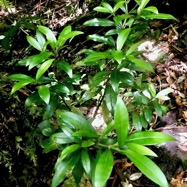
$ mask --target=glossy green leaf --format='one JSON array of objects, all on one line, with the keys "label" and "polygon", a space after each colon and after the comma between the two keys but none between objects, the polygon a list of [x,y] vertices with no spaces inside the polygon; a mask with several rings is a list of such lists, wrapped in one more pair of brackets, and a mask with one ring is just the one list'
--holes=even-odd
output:
[{"label": "glossy green leaf", "polygon": [[110,79],[111,85],[115,93],[116,92],[117,94],[118,90],[118,89],[120,81],[121,75],[120,77],[120,72],[117,70],[113,70],[115,71],[112,71]]},{"label": "glossy green leaf", "polygon": [[87,149],[82,149],[81,155],[81,159],[83,167],[87,175],[90,175],[91,173],[91,162]]},{"label": "glossy green leaf", "polygon": [[154,182],[156,183],[160,186],[165,187],[169,187],[169,185],[167,181],[165,176],[158,166],[150,159],[143,155],[138,154],[138,153],[128,149],[127,150],[123,150],[123,152],[134,164],[141,172]]},{"label": "glossy green leaf", "polygon": [[27,78],[29,79],[25,80],[15,83],[12,89],[10,94],[12,95],[14,93],[18,90],[24,87],[29,84],[33,83],[36,81],[32,78]]},{"label": "glossy green leaf", "polygon": [[18,81],[31,80],[32,79],[33,81],[33,78],[27,75],[23,74],[13,74],[7,77],[9,78],[9,79]]},{"label": "glossy green leaf", "polygon": [[126,53],[126,57],[127,56],[131,54],[135,51],[137,51],[135,50],[139,47],[137,46],[141,46],[139,45],[143,42],[141,41],[139,42],[137,42],[131,45],[128,49]]},{"label": "glossy green leaf", "polygon": [[128,38],[129,34],[130,34],[131,28],[126,28],[128,29],[125,29],[119,32],[121,33],[118,34],[117,41],[116,45],[118,46],[116,46],[117,50],[121,50],[125,43]]},{"label": "glossy green leaf", "polygon": [[124,104],[123,100],[119,97],[118,97],[116,105],[116,107],[114,115],[114,124],[116,131],[117,136],[118,144],[120,148],[124,146],[126,138],[127,138],[129,127],[129,118],[128,111],[125,104]]},{"label": "glossy green leaf", "polygon": [[156,14],[159,14],[158,9],[154,6],[151,6],[144,8],[143,12],[144,11],[148,11],[152,12]]},{"label": "glossy green leaf", "polygon": [[70,89],[69,91],[68,87],[61,83],[57,84],[51,87],[51,90],[57,93],[63,93],[67,94],[70,93]]},{"label": "glossy green leaf", "polygon": [[93,131],[91,131],[87,129],[82,129],[84,130],[78,130],[72,134],[74,135],[72,136],[82,137],[93,138],[97,138],[98,137],[96,133]]},{"label": "glossy green leaf", "polygon": [[139,154],[148,156],[152,156],[157,157],[157,155],[150,149],[142,145],[133,143],[126,143],[126,146],[131,150],[138,153]]},{"label": "glossy green leaf", "polygon": [[78,35],[83,34],[83,32],[79,31],[72,31],[68,33],[63,35],[60,35],[58,39],[56,44],[57,44],[59,50],[62,46],[63,46],[68,39],[72,39],[74,37]]},{"label": "glossy green leaf", "polygon": [[150,83],[148,87],[149,90],[152,96],[155,97],[156,95],[156,91],[153,83]]},{"label": "glossy green leaf", "polygon": [[30,56],[30,57],[26,59],[26,66],[29,66],[28,70],[29,69],[30,70],[39,64],[40,64],[45,60],[51,56],[53,54],[50,52],[41,52],[41,53],[36,55]]},{"label": "glossy green leaf", "polygon": [[115,46],[115,44],[114,39],[110,36],[101,36],[97,34],[92,34],[94,35],[90,35],[87,37],[90,41],[91,40],[98,42],[103,42],[101,43],[108,44],[110,46]]},{"label": "glossy green leaf", "polygon": [[45,49],[45,43],[46,41],[42,33],[38,31],[36,31],[36,38],[40,46],[42,51],[46,50]]},{"label": "glossy green leaf", "polygon": [[74,145],[70,145],[68,146],[64,149],[63,150],[60,154],[57,160],[57,162],[61,162],[67,155],[76,151],[80,149],[80,145],[76,144],[72,144]]},{"label": "glossy green leaf", "polygon": [[176,21],[178,20],[173,16],[169,14],[160,13],[158,14],[151,14],[144,16],[145,18],[152,19],[164,19],[168,20],[168,19]]},{"label": "glossy green leaf", "polygon": [[114,26],[114,22],[107,19],[101,18],[96,18],[89,20],[84,23],[85,26]]},{"label": "glossy green leaf", "polygon": [[40,78],[49,68],[55,59],[50,59],[46,61],[40,66],[40,67],[37,71],[36,76],[36,80],[40,79]]},{"label": "glossy green leaf", "polygon": [[108,31],[105,33],[105,37],[106,36],[114,35],[119,33],[119,30],[117,29],[112,29]]},{"label": "glossy green leaf", "polygon": [[137,10],[138,15],[140,15],[141,12],[145,7],[150,0],[141,0],[141,3]]},{"label": "glossy green leaf", "polygon": [[70,171],[74,168],[78,161],[80,157],[79,154],[78,155],[76,151],[75,153],[71,154],[65,159],[60,162],[57,162],[55,166],[55,173],[52,180],[52,184],[51,187],[57,187],[65,178]]},{"label": "glossy green leaf", "polygon": [[131,134],[126,138],[126,142],[129,143],[134,143],[142,145],[153,145],[162,143],[166,142],[175,141],[175,137],[174,139],[173,137],[166,134],[160,133],[161,132],[147,131],[144,131],[140,132],[136,132],[132,134]]},{"label": "glossy green leaf", "polygon": [[122,51],[111,50],[110,53],[111,51],[112,56],[118,63],[119,64],[120,64],[124,57],[124,55]]},{"label": "glossy green leaf", "polygon": [[64,123],[70,126],[72,126],[77,129],[80,130],[88,130],[92,133],[94,133],[97,137],[97,134],[95,130],[89,121],[85,119],[86,118],[81,115],[76,114],[71,112],[63,111],[65,112],[58,112],[57,114],[61,119],[62,123]]},{"label": "glossy green leaf", "polygon": [[95,142],[93,140],[89,139],[90,140],[86,140],[82,141],[81,146],[82,147],[84,148],[89,147],[95,144]]},{"label": "glossy green leaf", "polygon": [[30,36],[26,36],[27,40],[31,46],[40,51],[42,51],[42,48],[36,39]]},{"label": "glossy green leaf", "polygon": [[162,107],[160,103],[159,104],[158,100],[154,100],[152,104],[153,104],[154,109],[159,117],[162,117],[163,113],[162,112]]},{"label": "glossy green leaf", "polygon": [[109,52],[94,52],[90,53],[84,60],[84,63],[93,62],[96,64],[97,61],[102,59],[111,58],[111,56]]},{"label": "glossy green leaf", "polygon": [[39,31],[44,34],[47,38],[47,40],[51,41],[49,42],[54,42],[55,43],[56,42],[56,38],[54,34],[49,28],[45,26],[40,25],[38,26],[37,26]]},{"label": "glossy green leaf", "polygon": [[126,2],[124,1],[118,1],[120,2],[116,3],[113,9],[114,14],[118,9],[122,7],[122,5]]},{"label": "glossy green leaf", "polygon": [[111,13],[113,13],[113,9],[111,5],[106,2],[102,2],[101,4],[103,7],[108,9],[108,11],[109,9]]},{"label": "glossy green leaf", "polygon": [[141,59],[136,58],[133,56],[128,56],[128,59],[133,62],[136,66],[142,69],[147,71],[154,72],[154,70],[151,64],[151,63],[148,62]]},{"label": "glossy green leaf", "polygon": [[25,102],[25,107],[28,107],[33,105],[34,104],[39,105],[43,103],[43,102],[38,93],[39,92],[35,92],[31,94],[27,97],[27,98]]},{"label": "glossy green leaf", "polygon": [[47,120],[45,120],[41,122],[38,126],[38,127],[41,131],[44,136],[51,136],[52,135],[54,131],[51,126],[51,123]]},{"label": "glossy green leaf", "polygon": [[104,187],[104,186],[106,183],[108,179],[109,178],[113,168],[114,160],[113,155],[111,151],[111,150],[108,149],[106,150],[102,153],[99,156],[97,161],[96,163],[93,179],[94,177],[93,183],[93,187]]},{"label": "glossy green leaf", "polygon": [[42,100],[47,104],[49,104],[50,98],[50,92],[49,87],[42,85],[43,86],[39,86],[38,89],[38,93]]},{"label": "glossy green leaf", "polygon": [[52,134],[50,138],[54,143],[59,144],[66,144],[74,142],[73,138],[71,138],[66,135],[64,134],[66,133],[61,132],[57,132],[59,133]]},{"label": "glossy green leaf", "polygon": [[74,77],[73,76],[73,73],[71,65],[67,62],[65,61],[60,61],[60,63],[59,61],[57,65],[59,69],[58,70],[58,71],[63,70],[67,73],[70,78]]},{"label": "glossy green leaf", "polygon": [[98,12],[107,13],[113,13],[108,9],[104,7],[98,6],[93,9],[93,10]]}]

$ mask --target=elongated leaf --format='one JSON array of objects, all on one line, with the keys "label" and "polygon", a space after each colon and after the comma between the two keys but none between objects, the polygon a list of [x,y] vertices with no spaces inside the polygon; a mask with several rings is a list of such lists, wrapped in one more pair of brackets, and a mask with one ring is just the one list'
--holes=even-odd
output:
[{"label": "elongated leaf", "polygon": [[39,31],[44,34],[47,38],[47,40],[51,41],[49,42],[54,42],[55,43],[56,42],[56,38],[53,32],[47,27],[40,25],[39,24],[38,29]]},{"label": "elongated leaf", "polygon": [[74,144],[69,146],[68,146],[64,149],[63,150],[58,158],[57,162],[61,162],[67,155],[76,151],[79,149],[80,149],[80,145],[76,144]]},{"label": "elongated leaf", "polygon": [[52,134],[50,138],[54,143],[59,144],[66,144],[74,142],[74,139],[69,137],[64,134],[66,133],[61,132],[57,132],[59,133]]},{"label": "elongated leaf", "polygon": [[50,52],[41,52],[40,54],[34,55],[26,59],[26,66],[29,66],[29,70],[30,70],[39,64],[40,64],[45,60],[51,56],[53,54]]},{"label": "elongated leaf", "polygon": [[147,122],[150,123],[152,120],[153,114],[152,113],[152,109],[150,107],[146,107],[148,108],[145,108],[143,112],[144,114],[144,116]]},{"label": "elongated leaf", "polygon": [[122,5],[126,2],[124,1],[119,1],[119,2],[115,4],[113,11],[115,13],[121,6],[122,8]]},{"label": "elongated leaf", "polygon": [[132,115],[132,123],[136,130],[138,131],[142,130],[142,127],[139,115],[138,116],[137,112],[133,112]]},{"label": "elongated leaf", "polygon": [[123,30],[119,33],[119,34],[117,38],[117,45],[116,43],[117,47],[117,50],[121,50],[125,43],[130,33],[131,29],[132,28],[128,28]]},{"label": "elongated leaf", "polygon": [[72,126],[77,129],[82,130],[88,130],[92,133],[94,133],[97,137],[97,134],[95,130],[92,126],[91,123],[82,116],[71,112],[58,112],[57,114],[61,119],[62,123],[64,123],[70,126]]},{"label": "elongated leaf", "polygon": [[103,59],[110,58],[111,58],[111,56],[109,52],[93,52],[87,56],[84,60],[84,63],[93,62],[95,62],[96,65],[96,61]]},{"label": "elongated leaf", "polygon": [[126,143],[126,144],[130,150],[134,150],[133,151],[138,153],[139,154],[148,156],[152,156],[157,157],[157,155],[150,149],[142,145],[133,143]]},{"label": "elongated leaf", "polygon": [[132,56],[128,56],[128,59],[133,62],[136,66],[142,69],[147,71],[154,72],[154,70],[151,64],[151,63],[145,61],[141,59],[136,58]]},{"label": "elongated leaf", "polygon": [[37,40],[36,42],[36,39],[30,36],[26,36],[27,40],[31,46],[40,51],[42,51],[42,48],[38,42]]},{"label": "elongated leaf", "polygon": [[59,93],[63,93],[68,94],[70,91],[67,86],[63,85],[65,84],[58,83],[60,84],[57,84],[51,87],[51,91],[52,90],[55,92]]},{"label": "elongated leaf", "polygon": [[83,168],[81,160],[80,159],[73,169],[72,174],[75,181],[78,187],[80,184],[81,180],[83,177],[84,172],[84,168]]},{"label": "elongated leaf", "polygon": [[152,12],[156,14],[159,14],[158,9],[154,6],[151,6],[144,8],[143,12],[144,11],[148,11]]},{"label": "elongated leaf", "polygon": [[114,22],[107,19],[101,18],[96,18],[89,20],[84,23],[85,26],[114,26]]},{"label": "elongated leaf", "polygon": [[177,21],[177,19],[173,16],[169,14],[160,13],[158,14],[150,14],[145,16],[145,18],[152,19],[169,19]]},{"label": "elongated leaf", "polygon": [[138,169],[150,179],[154,182],[158,184],[160,186],[165,187],[169,187],[169,185],[167,181],[165,176],[158,166],[151,160],[145,156],[138,154],[135,152],[131,150],[127,149],[128,150],[124,150],[123,152],[135,165]]},{"label": "elongated leaf", "polygon": [[142,10],[143,9],[144,9],[147,4],[150,0],[141,0],[141,3],[137,10],[138,15],[140,15],[140,14]]},{"label": "elongated leaf", "polygon": [[126,106],[123,101],[120,97],[118,97],[116,105],[116,107],[114,115],[114,125],[116,130],[117,136],[118,144],[120,148],[124,146],[126,138],[127,138],[129,127],[129,117],[128,112]]},{"label": "elongated leaf", "polygon": [[32,78],[29,79],[29,78],[26,80],[24,80],[14,84],[13,88],[12,89],[10,94],[12,95],[14,93],[21,88],[25,87],[27,85],[35,82],[36,81]]},{"label": "elongated leaf", "polygon": [[87,175],[90,177],[91,173],[91,162],[88,151],[86,150],[88,149],[82,149],[81,155],[81,159],[83,167]]},{"label": "elongated leaf", "polygon": [[12,74],[14,75],[10,75],[8,78],[12,80],[20,81],[29,80],[33,79],[33,78],[27,75],[23,74]]},{"label": "elongated leaf", "polygon": [[59,36],[59,38],[60,38],[69,33],[72,31],[72,27],[69,25],[65,27],[61,32]]},{"label": "elongated leaf", "polygon": [[49,104],[50,98],[50,92],[49,87],[42,85],[43,86],[39,86],[38,91],[38,93],[42,100],[47,104]]},{"label": "elongated leaf", "polygon": [[108,9],[108,11],[109,9],[111,13],[113,13],[113,9],[110,4],[109,4],[106,2],[102,2],[101,4],[103,7]]},{"label": "elongated leaf", "polygon": [[55,173],[52,180],[52,184],[51,187],[57,187],[65,178],[68,173],[69,172],[74,168],[78,161],[80,157],[79,154],[76,153],[78,152],[74,153],[70,155],[65,159],[60,162],[58,162],[55,166]]},{"label": "elongated leaf", "polygon": [[99,156],[97,161],[96,164],[93,179],[94,177],[93,186],[94,187],[104,187],[105,184],[110,176],[111,173],[113,168],[114,160],[112,152],[108,149],[100,155]]},{"label": "elongated leaf", "polygon": [[92,34],[94,35],[90,35],[89,34],[88,39],[91,40],[98,42],[101,42],[105,44],[107,44],[111,46],[115,46],[115,44],[114,39],[110,36],[101,36],[97,34]]},{"label": "elongated leaf", "polygon": [[81,146],[81,147],[86,148],[86,147],[90,147],[96,143],[92,140],[90,139],[88,140],[86,140],[82,141]]},{"label": "elongated leaf", "polygon": [[169,136],[169,135],[158,132],[150,131],[144,131],[142,132],[136,132],[132,134],[131,134],[126,138],[126,142],[129,143],[134,143],[142,145],[153,145],[162,143],[166,142],[175,141],[177,140],[171,136]]},{"label": "elongated leaf", "polygon": [[36,80],[40,79],[40,78],[48,69],[51,65],[52,63],[55,59],[50,59],[46,61],[41,65],[36,74]]},{"label": "elongated leaf", "polygon": [[118,70],[114,70],[111,74],[110,80],[111,84],[112,87],[115,92],[118,93],[118,89],[120,81],[121,75],[120,77],[120,72]]},{"label": "elongated leaf", "polygon": [[57,99],[54,97],[53,96],[50,100],[49,105],[48,103],[44,109],[45,113],[44,111],[43,118],[44,120],[48,119],[52,117],[55,111],[56,110],[59,103],[58,104],[58,99]]},{"label": "elongated leaf", "polygon": [[110,53],[111,51],[112,57],[119,63],[117,64],[121,64],[122,59],[123,61],[124,55],[122,51],[111,50]]},{"label": "elongated leaf", "polygon": [[46,41],[42,33],[38,31],[36,31],[36,38],[43,52],[45,49],[45,43]]},{"label": "elongated leaf", "polygon": [[93,10],[98,12],[107,13],[112,13],[109,9],[99,6],[98,6],[93,9]]},{"label": "elongated leaf", "polygon": [[141,41],[139,42],[138,42],[130,46],[126,53],[126,57],[127,56],[134,52],[138,47],[138,45],[139,47],[142,42],[143,41]]},{"label": "elongated leaf", "polygon": [[25,107],[28,107],[34,104],[39,105],[43,103],[43,102],[38,93],[39,92],[36,92],[32,93],[30,96],[29,94],[29,98],[28,96],[25,102]]},{"label": "elongated leaf", "polygon": [[84,137],[93,138],[97,138],[98,137],[96,133],[94,131],[90,131],[90,130],[85,129],[83,130],[78,130],[72,134],[74,135],[72,136]]},{"label": "elongated leaf", "polygon": [[59,69],[58,68],[58,72],[59,70],[63,70],[67,73],[70,78],[74,77],[73,76],[73,73],[71,65],[67,62],[65,61],[60,61],[60,63],[59,61],[57,65]]},{"label": "elongated leaf", "polygon": [[58,50],[59,49],[65,44],[65,43],[68,39],[72,39],[74,37],[78,35],[83,34],[83,32],[79,31],[72,31],[64,35],[60,35],[57,41]]}]

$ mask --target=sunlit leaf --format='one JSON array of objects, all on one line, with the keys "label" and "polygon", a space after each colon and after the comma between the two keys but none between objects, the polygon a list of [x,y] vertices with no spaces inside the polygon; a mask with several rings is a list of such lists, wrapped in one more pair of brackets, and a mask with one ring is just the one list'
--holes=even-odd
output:
[{"label": "sunlit leaf", "polygon": [[150,179],[156,183],[160,186],[165,187],[169,187],[169,185],[165,176],[158,166],[150,159],[143,155],[138,154],[138,153],[128,149],[124,150],[123,151],[123,152],[134,164],[140,171]]},{"label": "sunlit leaf", "polygon": [[58,72],[59,70],[63,70],[67,73],[70,78],[74,77],[73,76],[73,73],[71,65],[67,62],[65,61],[60,61],[60,63],[59,61],[57,65],[59,69],[58,68]]},{"label": "sunlit leaf", "polygon": [[87,175],[90,175],[91,173],[91,161],[87,150],[86,149],[82,149],[81,155],[81,159],[83,167]]},{"label": "sunlit leaf", "polygon": [[131,29],[132,28],[128,28],[126,29],[125,29],[121,31],[120,32],[118,35],[117,40],[117,44],[116,42],[117,48],[116,46],[117,50],[121,50],[125,43],[130,33]]},{"label": "sunlit leaf", "polygon": [[137,10],[138,15],[140,15],[141,12],[145,7],[150,0],[141,0],[141,3]]},{"label": "sunlit leaf", "polygon": [[160,13],[158,14],[152,14],[146,15],[143,17],[150,19],[164,19],[168,20],[169,19],[177,21],[177,19],[173,16],[169,14]]},{"label": "sunlit leaf", "polygon": [[45,49],[45,43],[46,41],[42,33],[38,31],[36,31],[36,38],[38,42],[41,47],[42,51],[46,50]]},{"label": "sunlit leaf", "polygon": [[43,85],[38,87],[38,91],[39,95],[43,101],[47,104],[49,104],[50,98],[50,92],[49,87]]},{"label": "sunlit leaf", "polygon": [[119,2],[115,4],[114,9],[113,8],[114,14],[121,6],[122,8],[122,5],[126,2],[124,1],[119,1]]},{"label": "sunlit leaf", "polygon": [[27,78],[29,79],[25,80],[15,83],[12,89],[10,94],[12,95],[14,93],[18,90],[24,87],[29,84],[33,83],[36,81],[32,78]]},{"label": "sunlit leaf", "polygon": [[132,150],[138,153],[139,154],[148,156],[152,156],[157,157],[157,155],[150,149],[142,145],[133,143],[126,143],[127,147]]},{"label": "sunlit leaf", "polygon": [[54,143],[61,144],[66,144],[74,142],[74,139],[67,136],[65,133],[61,132],[57,132],[57,133],[51,135],[50,138]]},{"label": "sunlit leaf", "polygon": [[107,19],[101,18],[96,18],[89,20],[84,23],[85,26],[114,26],[114,22]]},{"label": "sunlit leaf", "polygon": [[38,42],[37,40],[36,42],[36,39],[30,36],[26,36],[27,40],[31,46],[40,51],[42,51],[42,48]]},{"label": "sunlit leaf", "polygon": [[49,68],[55,59],[50,59],[46,61],[45,61],[40,67],[37,71],[36,76],[36,80],[38,80]]},{"label": "sunlit leaf", "polygon": [[171,141],[175,141],[175,137],[174,139],[173,137],[166,134],[160,133],[161,132],[147,131],[141,131],[140,133],[140,131],[129,135],[126,139],[126,142],[132,143],[136,143],[142,145],[153,145],[162,143]]},{"label": "sunlit leaf", "polygon": [[109,9],[99,6],[98,6],[93,9],[93,10],[98,12],[107,13],[112,13]]},{"label": "sunlit leaf", "polygon": [[9,79],[18,81],[31,80],[32,79],[33,81],[33,78],[27,75],[23,74],[13,74],[7,77],[9,78]]},{"label": "sunlit leaf", "polygon": [[[167,96],[167,95],[173,92],[173,89],[169,88],[168,88],[161,90],[158,94],[157,92],[156,98],[163,100],[168,100],[170,98],[165,96]],[[166,99],[167,97],[168,99]]]},{"label": "sunlit leaf", "polygon": [[159,13],[157,8],[154,6],[150,6],[145,8],[144,7],[144,11],[149,11],[154,13],[157,14]]}]

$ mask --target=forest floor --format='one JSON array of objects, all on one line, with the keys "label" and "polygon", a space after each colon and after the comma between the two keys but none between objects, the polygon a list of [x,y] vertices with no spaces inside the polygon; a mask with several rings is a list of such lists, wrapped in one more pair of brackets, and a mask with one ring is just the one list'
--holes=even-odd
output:
[{"label": "forest floor", "polygon": [[[170,96],[170,100],[166,103],[169,109],[168,114],[160,119],[156,117],[150,128],[169,134],[175,137],[178,141],[162,145],[160,148],[153,148],[158,155],[158,159],[153,160],[161,167],[172,187],[187,187],[187,149],[187,52],[187,15],[184,14],[178,18],[179,22],[161,21],[155,21],[151,23],[152,32],[158,33],[158,38],[148,38],[140,50],[144,50],[143,57],[154,65],[155,70],[155,74],[149,73],[149,81],[155,84],[157,90],[169,87],[173,89],[173,93]],[[28,45],[25,37],[28,30],[20,27],[21,29],[10,32],[10,37],[8,41],[11,43],[11,49],[6,50],[0,47],[0,137],[0,146],[1,150],[0,155],[0,184],[7,187],[10,186],[15,187],[24,186],[24,181],[28,181],[27,186],[37,187],[49,186],[51,176],[55,159],[54,153],[45,155],[42,154],[42,149],[38,147],[30,147],[35,144],[31,142],[27,146],[23,139],[28,140],[31,136],[29,133],[25,135],[24,131],[28,132],[37,126],[38,117],[32,118],[28,112],[24,110],[24,101],[27,96],[20,92],[18,95],[10,98],[9,94],[12,84],[4,78],[18,70],[14,66],[16,62],[23,58],[25,49]],[[57,1],[28,1],[27,3],[18,1],[16,6],[5,7],[0,10],[0,36],[9,30],[9,25],[13,25],[17,23],[24,24],[30,19],[30,16],[35,16],[35,20],[31,21],[38,21],[39,17],[48,26],[53,30],[59,30],[67,24],[72,24],[78,31],[85,20],[85,14],[89,17],[90,13],[97,2],[86,4],[85,1],[64,1],[64,3]],[[142,186],[156,186],[140,174],[137,169],[133,167],[131,163],[120,158],[116,161],[115,170],[112,174],[107,186],[116,187],[122,185],[123,187]],[[80,43],[73,53],[79,52],[79,46],[87,45],[86,38],[82,38],[79,42]],[[22,122],[25,125],[27,116],[29,123],[34,123],[32,128],[28,126],[20,127]],[[64,54],[67,59],[71,60],[78,57]],[[128,173],[131,180],[127,180],[124,176],[124,172]],[[36,158],[36,151],[42,157]],[[70,51],[74,49],[74,46],[70,46]],[[5,47],[10,48],[5,43]],[[88,182],[85,186],[90,186]]]}]

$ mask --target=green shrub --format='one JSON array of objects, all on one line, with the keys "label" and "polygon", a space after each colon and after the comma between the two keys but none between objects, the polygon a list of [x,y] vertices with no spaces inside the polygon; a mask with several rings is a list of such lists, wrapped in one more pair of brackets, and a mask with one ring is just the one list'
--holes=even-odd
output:
[{"label": "green shrub", "polygon": [[[95,51],[91,49],[84,49],[83,52],[87,55],[82,61],[83,66],[91,66],[96,73],[94,76],[90,75],[86,91],[81,90],[83,75],[77,74],[72,65],[59,57],[60,50],[65,47],[67,40],[84,33],[77,31],[72,31],[71,26],[65,27],[58,37],[47,27],[39,25],[37,28],[35,37],[27,36],[27,39],[30,45],[40,52],[20,61],[18,65],[27,66],[29,70],[36,72],[34,77],[23,74],[13,74],[9,78],[16,81],[12,89],[11,94],[28,85],[35,90],[27,99],[25,103],[26,107],[35,107],[40,108],[41,115],[43,116],[43,121],[39,124],[39,128],[44,136],[41,146],[44,148],[44,152],[49,152],[56,149],[61,150],[55,166],[55,171],[52,182],[52,187],[58,186],[71,171],[77,184],[79,184],[84,173],[91,180],[93,187],[101,187],[105,185],[112,171],[115,158],[115,153],[119,153],[129,158],[143,174],[159,185],[165,187],[169,186],[167,181],[163,173],[159,168],[150,158],[157,155],[145,145],[153,145],[169,141],[174,141],[173,137],[161,133],[148,130],[149,125],[152,120],[153,112],[160,116],[167,111],[165,106],[159,102],[169,99],[167,96],[172,90],[168,88],[157,93],[152,83],[149,83],[146,79],[147,72],[155,72],[150,63],[139,58],[140,53],[137,51],[137,47],[143,42],[142,36],[150,31],[149,24],[149,20],[156,19],[169,19],[176,20],[173,16],[166,14],[160,14],[156,7],[145,7],[150,0],[136,0],[136,6],[129,10],[128,1],[115,1],[113,8],[108,2],[102,2],[100,6],[96,7],[94,10],[100,13],[106,13],[108,18],[95,18],[84,23],[85,26],[94,26],[105,27],[106,32],[102,36],[98,34],[89,35],[88,39],[99,43],[103,48],[98,47]],[[94,98],[98,104],[99,103],[97,107],[102,106],[103,114],[107,126],[103,131],[95,129],[89,120],[84,117],[80,110],[73,111],[75,107],[75,98],[77,98],[76,102],[80,105]],[[80,86],[77,91],[73,85]],[[130,133],[133,129],[137,130],[133,133]],[[111,136],[112,132],[115,132],[115,136]]]}]

